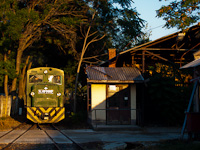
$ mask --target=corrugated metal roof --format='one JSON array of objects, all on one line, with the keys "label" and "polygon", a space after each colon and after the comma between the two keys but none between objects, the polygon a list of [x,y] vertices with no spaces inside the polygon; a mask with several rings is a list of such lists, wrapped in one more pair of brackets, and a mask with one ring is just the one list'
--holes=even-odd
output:
[{"label": "corrugated metal roof", "polygon": [[192,67],[196,67],[200,65],[200,59],[197,59],[181,67],[180,69],[188,68]]},{"label": "corrugated metal roof", "polygon": [[109,67],[89,67],[89,65],[86,69],[87,76],[88,78],[88,82],[104,82],[102,83],[109,82],[113,82],[128,83],[143,82],[144,80],[144,79],[140,72],[137,68],[127,67],[117,67],[113,68]]}]

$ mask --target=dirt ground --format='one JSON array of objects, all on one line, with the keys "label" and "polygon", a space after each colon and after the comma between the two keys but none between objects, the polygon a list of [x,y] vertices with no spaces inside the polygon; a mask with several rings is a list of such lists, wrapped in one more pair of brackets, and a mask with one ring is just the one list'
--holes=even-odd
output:
[{"label": "dirt ground", "polygon": [[[152,143],[148,145],[144,145],[141,143],[127,143],[126,142],[127,146],[124,150],[189,150],[187,149],[194,150],[199,150],[200,146],[200,140],[196,142],[192,141],[182,141],[174,140],[172,141],[165,141]],[[15,150],[53,150],[57,148],[52,144],[13,144],[10,148],[10,149]],[[21,123],[27,120],[24,116],[18,116],[18,118],[6,117],[8,118],[0,118],[0,130],[2,131],[6,130],[11,129],[17,126]],[[81,146],[85,148],[85,150],[101,150],[106,143],[100,141],[98,142],[93,142],[81,144]],[[63,121],[57,124],[58,128],[63,129],[72,129],[88,128],[88,126],[87,125],[75,126],[67,126],[65,125],[69,122]],[[78,149],[75,145],[71,144],[60,144],[61,149],[76,150]],[[1,149],[7,145],[0,144],[0,149]]]},{"label": "dirt ground", "polygon": [[[164,141],[157,143],[152,143],[152,145],[146,146],[140,143],[127,143],[126,142],[127,146],[124,150],[189,150],[187,149],[194,150],[199,150],[200,146],[200,142],[198,141],[186,141],[172,140],[170,141]],[[56,147],[52,144],[13,144],[10,148],[10,149],[15,150],[56,150]],[[86,150],[102,150],[105,143],[97,142],[93,142],[91,143],[87,143],[80,145]],[[61,150],[78,150],[78,149],[75,145],[65,144],[60,144],[59,146]],[[0,145],[0,149],[4,147],[6,145]]]},{"label": "dirt ground", "polygon": [[[6,117],[0,118],[0,131],[4,131],[12,129],[16,127],[20,124],[26,121],[27,121],[25,117],[26,116],[18,116],[14,118],[10,117]],[[15,150],[54,150],[57,148],[52,144],[12,144],[12,146],[8,148],[10,149]],[[91,143],[85,143],[80,146],[82,146],[87,150],[101,150],[104,144],[101,142],[95,142]],[[58,123],[57,126],[61,129],[74,129],[87,128],[89,127],[85,124],[81,124],[80,126],[66,126],[66,120],[63,121]],[[78,150],[78,149],[75,145],[71,144],[59,144],[59,147],[64,150],[66,149],[69,150]],[[7,145],[3,144],[0,144],[0,149],[4,148]],[[31,123],[29,120],[28,123]]]},{"label": "dirt ground", "polygon": [[[8,149],[15,150],[56,150],[57,148],[52,144],[14,144]],[[90,143],[85,143],[80,145],[86,150],[102,150],[104,145],[104,143],[100,142],[94,142]],[[62,149],[64,150],[68,149],[66,150],[78,150],[80,149],[75,146],[76,145],[70,144],[59,144],[59,148],[62,150]],[[0,149],[4,148],[7,145],[1,144],[0,145]]]},{"label": "dirt ground", "polygon": [[19,125],[21,122],[20,120],[17,120],[11,117],[2,117],[4,118],[0,118],[0,129],[1,131],[6,130],[12,129],[13,128]]}]

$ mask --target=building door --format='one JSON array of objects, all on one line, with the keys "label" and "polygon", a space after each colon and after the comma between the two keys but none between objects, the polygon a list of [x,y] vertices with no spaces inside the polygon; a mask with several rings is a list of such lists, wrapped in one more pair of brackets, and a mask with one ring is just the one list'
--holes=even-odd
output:
[{"label": "building door", "polygon": [[131,122],[131,118],[130,101],[130,90],[129,85],[125,84],[120,84],[116,85],[108,85],[107,88],[107,113],[106,114],[107,118],[107,124],[130,124]]}]

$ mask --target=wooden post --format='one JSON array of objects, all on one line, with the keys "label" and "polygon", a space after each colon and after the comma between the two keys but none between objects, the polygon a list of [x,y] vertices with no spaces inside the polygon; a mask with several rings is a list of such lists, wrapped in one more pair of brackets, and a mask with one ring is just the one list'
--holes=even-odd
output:
[{"label": "wooden post", "polygon": [[190,110],[194,96],[194,94],[195,94],[198,83],[198,81],[196,81],[194,85],[192,93],[189,101],[188,108],[187,108],[184,121],[181,132],[181,140],[183,137],[186,125],[187,119],[187,114]]},{"label": "wooden post", "polygon": [[135,66],[134,59],[134,55],[132,55],[132,64],[131,65],[132,67]]},{"label": "wooden post", "polygon": [[145,51],[142,51],[142,74],[146,73],[145,72]]}]

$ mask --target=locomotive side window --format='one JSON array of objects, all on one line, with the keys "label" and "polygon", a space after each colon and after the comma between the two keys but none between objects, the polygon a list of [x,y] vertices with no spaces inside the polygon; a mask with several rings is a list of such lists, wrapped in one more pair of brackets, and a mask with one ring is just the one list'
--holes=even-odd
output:
[{"label": "locomotive side window", "polygon": [[61,84],[61,76],[59,75],[48,75],[48,82],[57,84]]},{"label": "locomotive side window", "polygon": [[43,75],[29,75],[29,83],[36,83],[44,81],[43,80]]}]

